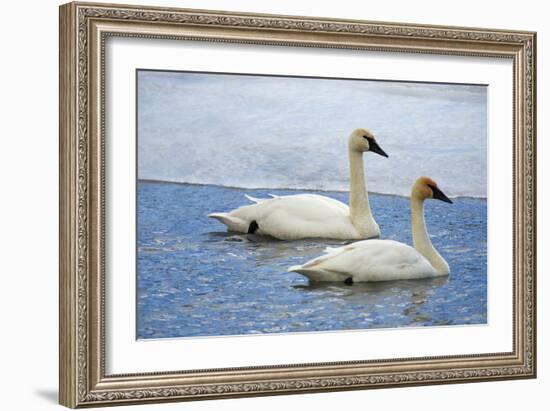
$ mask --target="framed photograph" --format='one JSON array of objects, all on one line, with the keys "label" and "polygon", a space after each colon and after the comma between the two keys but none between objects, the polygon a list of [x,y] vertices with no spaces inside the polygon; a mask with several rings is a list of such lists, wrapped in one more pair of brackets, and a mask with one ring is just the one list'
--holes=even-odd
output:
[{"label": "framed photograph", "polygon": [[70,3],[60,7],[60,404],[73,407],[453,383],[536,377],[536,295],[535,100],[536,35],[530,32],[84,3]]}]

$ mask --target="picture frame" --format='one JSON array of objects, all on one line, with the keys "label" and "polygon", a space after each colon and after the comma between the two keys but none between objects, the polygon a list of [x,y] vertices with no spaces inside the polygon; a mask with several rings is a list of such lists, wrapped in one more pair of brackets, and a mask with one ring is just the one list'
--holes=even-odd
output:
[{"label": "picture frame", "polygon": [[[60,404],[71,408],[151,402],[177,401],[316,392],[515,379],[536,377],[536,34],[532,32],[314,18],[166,8],[72,2],[60,7],[60,326]],[[106,208],[107,160],[109,147],[106,143],[105,107],[109,85],[105,80],[106,61],[111,55],[106,52],[106,42],[112,38],[214,43],[221,45],[240,44],[261,47],[290,47],[298,50],[349,50],[421,56],[448,56],[504,59],[512,63],[513,110],[511,114],[512,156],[512,246],[511,347],[509,351],[455,355],[451,354],[339,361],[296,362],[273,365],[267,357],[261,365],[244,364],[220,368],[207,367],[111,374],[106,371],[108,317],[105,306],[108,292]],[[115,159],[107,165],[117,167]]]}]

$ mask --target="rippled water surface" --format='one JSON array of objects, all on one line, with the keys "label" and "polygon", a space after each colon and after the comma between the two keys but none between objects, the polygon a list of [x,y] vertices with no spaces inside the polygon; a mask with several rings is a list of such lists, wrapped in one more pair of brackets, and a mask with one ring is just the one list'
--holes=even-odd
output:
[{"label": "rippled water surface", "polygon": [[[437,201],[429,201],[426,206],[426,218],[432,241],[451,267],[451,276],[447,278],[355,284],[351,286],[333,283],[309,284],[307,278],[286,271],[289,266],[302,263],[320,254],[327,245],[337,245],[346,243],[328,240],[278,241],[252,235],[237,235],[226,232],[222,224],[205,216],[210,212],[225,211],[246,203],[245,192],[258,198],[271,193],[280,195],[297,193],[289,190],[259,190],[139,181],[138,186],[138,219],[137,328],[138,338],[156,338],[361,329],[412,326],[485,324],[487,316],[486,231],[486,201],[481,199],[459,198],[451,205]],[[393,239],[411,244],[409,200],[402,197],[371,194],[371,206],[382,231],[382,238]],[[347,203],[347,193],[325,191],[324,194]]]}]

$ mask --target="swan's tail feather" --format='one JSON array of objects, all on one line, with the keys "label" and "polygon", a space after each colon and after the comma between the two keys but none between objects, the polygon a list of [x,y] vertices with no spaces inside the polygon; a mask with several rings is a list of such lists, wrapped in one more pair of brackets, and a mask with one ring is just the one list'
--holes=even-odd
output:
[{"label": "swan's tail feather", "polygon": [[302,265],[295,265],[288,268],[288,272],[295,272],[301,274],[305,276],[314,282],[315,272],[310,269],[307,268]]},{"label": "swan's tail feather", "polygon": [[267,200],[268,199],[262,199],[256,198],[247,194],[244,194],[244,196],[250,201],[259,204]]},{"label": "swan's tail feather", "polygon": [[[250,201],[259,204],[269,200],[271,199],[267,198],[263,199],[254,197],[247,194],[244,194],[244,196]],[[272,194],[268,194],[272,199],[276,199],[280,197],[281,196],[279,196]]]},{"label": "swan's tail feather", "polygon": [[[244,195],[248,200],[257,204],[263,203],[264,202],[270,200],[269,198],[263,199],[254,197],[247,194],[244,194]],[[279,198],[279,196],[272,194],[267,194],[273,199]]]},{"label": "swan's tail feather", "polygon": [[207,215],[209,218],[213,218],[218,220],[227,226],[230,231],[240,232],[247,233],[249,225],[246,221],[243,220],[230,215],[227,213],[212,213]]},{"label": "swan's tail feather", "polygon": [[303,265],[297,265],[291,266],[288,270],[288,272],[296,272],[308,278],[312,282],[338,282],[343,281],[347,278],[346,274],[336,272],[318,267],[308,267],[306,263]]}]

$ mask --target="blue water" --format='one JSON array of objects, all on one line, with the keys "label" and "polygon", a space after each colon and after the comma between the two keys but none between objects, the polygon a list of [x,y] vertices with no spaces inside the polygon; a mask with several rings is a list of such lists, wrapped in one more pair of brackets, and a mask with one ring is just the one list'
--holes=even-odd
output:
[{"label": "blue water", "polygon": [[[139,181],[138,186],[138,208],[137,337],[142,339],[176,337],[209,336],[384,328],[388,327],[483,324],[487,321],[486,228],[487,202],[483,199],[457,198],[452,205],[437,201],[428,201],[426,205],[426,220],[433,243],[450,265],[450,278],[355,284],[351,286],[333,283],[309,284],[307,279],[296,273],[288,273],[287,268],[319,255],[327,245],[340,245],[346,242],[325,240],[279,241],[252,235],[239,235],[227,233],[224,225],[205,216],[212,211],[226,211],[246,203],[245,192],[258,198],[271,193],[280,195],[297,193],[290,190],[239,189],[215,186],[164,183]],[[370,194],[371,207],[382,232],[382,238],[393,239],[411,244],[409,200],[403,197]],[[324,194],[347,203],[347,192],[324,192]]]}]

